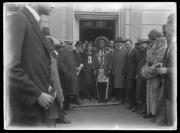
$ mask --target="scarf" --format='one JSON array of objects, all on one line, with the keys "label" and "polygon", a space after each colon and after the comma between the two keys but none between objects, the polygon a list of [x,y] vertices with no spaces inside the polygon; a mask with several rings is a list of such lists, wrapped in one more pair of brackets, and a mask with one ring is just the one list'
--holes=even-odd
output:
[{"label": "scarf", "polygon": [[161,38],[159,38],[155,40],[152,44],[152,48],[151,46],[147,51],[146,62],[147,60],[148,66],[150,66],[154,64],[161,63],[163,62],[167,47],[167,42],[165,38],[163,37]]}]

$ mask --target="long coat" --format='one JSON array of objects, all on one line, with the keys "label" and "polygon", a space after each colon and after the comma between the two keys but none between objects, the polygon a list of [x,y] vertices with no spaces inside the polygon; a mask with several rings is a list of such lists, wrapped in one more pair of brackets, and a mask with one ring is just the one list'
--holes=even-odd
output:
[{"label": "long coat", "polygon": [[51,60],[49,49],[48,45],[43,35],[37,22],[32,14],[24,7],[23,10],[8,17],[7,20],[7,25],[6,30],[8,33],[5,40],[6,40],[5,52],[10,53],[8,60],[6,60],[5,68],[9,74],[8,76],[9,84],[7,89],[9,89],[10,107],[11,120],[12,124],[29,125],[36,124],[44,121],[42,120],[48,118],[48,111],[39,105],[37,101],[38,98],[42,92],[48,93],[48,88],[50,84]]},{"label": "long coat", "polygon": [[[84,62],[83,61],[82,52],[77,53],[76,49],[75,51],[74,49],[72,52],[74,56],[77,67],[79,67],[81,63],[82,65]],[[82,70],[81,70],[78,75],[78,82],[79,90],[81,90],[83,86],[82,83],[82,79],[83,81],[82,76]]]},{"label": "long coat", "polygon": [[113,53],[112,54],[112,65],[111,63],[112,67],[112,73],[114,76],[114,88],[123,88],[121,89],[125,88],[125,68],[126,60],[128,52],[126,48],[124,47],[120,48],[122,49],[114,49]]},{"label": "long coat", "polygon": [[92,63],[90,64],[88,64],[88,52],[87,52],[83,55],[85,56],[84,65],[84,75],[85,73],[83,81],[85,83],[84,85],[83,92],[85,95],[88,94],[92,93],[95,89],[96,85],[95,80],[95,76],[94,72],[96,71],[95,64],[95,58],[96,58],[94,53],[92,53],[91,58],[92,56],[91,60],[92,58]]},{"label": "long coat", "polygon": [[51,49],[50,54],[51,52],[51,81],[52,87],[56,90],[57,94],[57,97],[56,95],[58,102],[58,103],[62,103],[64,100],[63,91],[61,86],[60,81],[58,70],[57,62],[58,54],[55,53],[55,50],[53,42],[51,38],[50,37],[46,37],[46,40],[49,45],[50,45]]},{"label": "long coat", "polygon": [[64,95],[77,95],[79,91],[78,88],[78,82],[77,71],[77,67],[73,53],[69,51],[66,47],[62,46],[64,47],[62,47],[57,50],[59,55],[58,58],[58,67],[61,83],[61,84],[63,88]]},{"label": "long coat", "polygon": [[165,99],[170,100],[168,101],[173,101],[174,97],[173,92],[174,92],[173,87],[174,89],[173,82],[174,72],[173,72],[175,68],[174,62],[173,62],[175,57],[174,57],[175,55],[175,51],[174,47],[175,43],[171,42],[168,42],[168,46],[169,44],[168,48],[165,58],[164,66],[167,68],[167,73],[164,77],[164,93]]},{"label": "long coat", "polygon": [[146,55],[147,51],[146,49],[143,51],[141,51],[141,50],[137,48],[136,50],[135,48],[135,60],[134,58],[136,65],[136,77],[137,75],[136,84],[136,99],[139,103],[139,101],[143,101],[146,100],[146,79],[143,77],[142,76],[140,72],[142,66],[145,65],[146,61]]}]

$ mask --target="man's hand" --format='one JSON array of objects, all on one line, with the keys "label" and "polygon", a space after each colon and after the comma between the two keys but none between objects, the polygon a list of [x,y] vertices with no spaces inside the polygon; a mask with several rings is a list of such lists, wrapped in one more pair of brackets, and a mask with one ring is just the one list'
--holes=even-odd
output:
[{"label": "man's hand", "polygon": [[156,68],[156,70],[158,73],[159,74],[166,74],[167,72],[167,68],[163,67],[159,68]]},{"label": "man's hand", "polygon": [[50,104],[53,103],[53,97],[50,95],[46,93],[42,92],[38,99],[38,101],[39,105],[45,108],[46,109],[48,109]]}]

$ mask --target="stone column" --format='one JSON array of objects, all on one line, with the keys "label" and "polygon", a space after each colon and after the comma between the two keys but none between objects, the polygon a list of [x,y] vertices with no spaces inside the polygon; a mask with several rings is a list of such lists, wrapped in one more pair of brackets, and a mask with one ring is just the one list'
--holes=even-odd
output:
[{"label": "stone column", "polygon": [[119,10],[119,14],[117,22],[117,26],[116,24],[117,28],[116,30],[117,34],[116,32],[116,39],[119,35],[120,36],[124,38],[125,38],[125,12],[124,7]]},{"label": "stone column", "polygon": [[131,38],[134,44],[135,43],[137,42],[137,38],[141,37],[142,33],[142,5],[141,5],[137,3],[134,4],[134,2],[131,6],[131,31],[130,35],[131,33]]}]

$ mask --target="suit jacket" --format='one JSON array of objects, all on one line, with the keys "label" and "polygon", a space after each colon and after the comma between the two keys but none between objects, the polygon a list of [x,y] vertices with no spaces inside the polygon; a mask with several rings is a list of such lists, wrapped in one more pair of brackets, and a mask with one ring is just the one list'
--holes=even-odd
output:
[{"label": "suit jacket", "polygon": [[58,68],[61,82],[63,89],[64,95],[74,95],[78,94],[78,84],[77,69],[75,59],[73,53],[69,51],[66,47],[62,47],[57,50],[59,55],[58,58]]},{"label": "suit jacket", "polygon": [[76,50],[73,50],[72,52],[74,55],[75,61],[78,68],[82,62],[83,64],[82,58],[82,54],[79,52],[78,54]]},{"label": "suit jacket", "polygon": [[134,48],[130,51],[128,51],[128,54],[126,60],[126,69],[125,67],[126,75],[126,79],[129,79],[134,80],[136,75],[136,69],[135,54],[135,49]]},{"label": "suit jacket", "polygon": [[19,123],[17,122],[23,123],[23,120],[31,120],[28,118],[40,118],[40,119],[48,117],[48,111],[41,107],[37,102],[38,98],[42,92],[48,92],[48,88],[50,84],[51,58],[49,52],[48,44],[46,42],[44,36],[43,36],[38,23],[35,19],[33,15],[24,7],[21,12],[16,13],[12,15],[7,17],[7,32],[8,32],[6,40],[7,51],[11,54],[8,59],[5,67],[6,67],[8,74],[9,83],[8,88],[9,89],[11,118],[12,122]]}]

